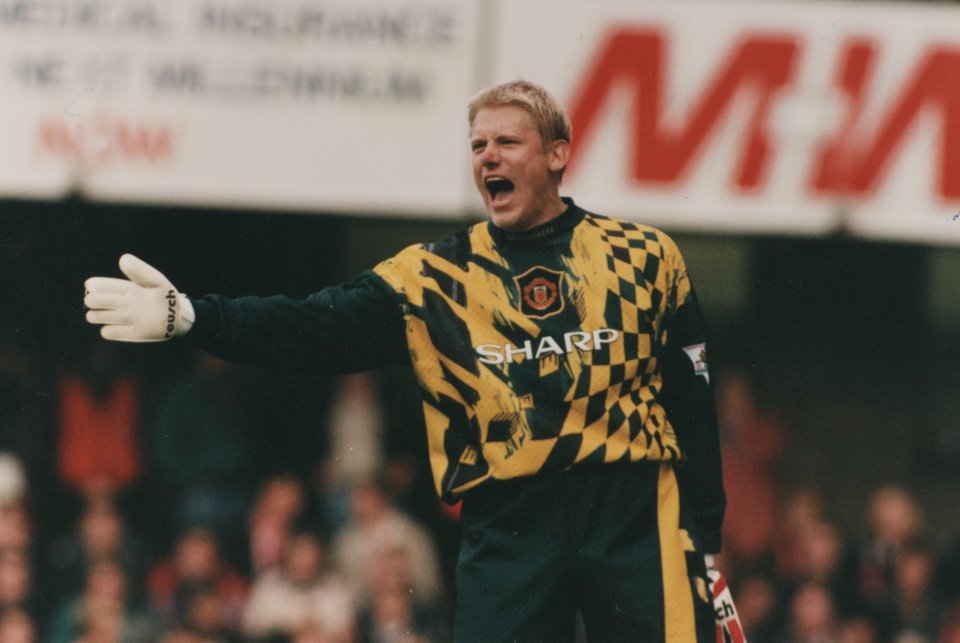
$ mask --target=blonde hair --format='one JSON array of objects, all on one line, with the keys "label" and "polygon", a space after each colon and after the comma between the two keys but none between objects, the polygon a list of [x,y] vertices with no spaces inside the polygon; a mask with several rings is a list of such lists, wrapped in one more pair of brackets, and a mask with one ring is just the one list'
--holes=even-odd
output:
[{"label": "blonde hair", "polygon": [[477,114],[481,109],[489,107],[511,106],[520,107],[529,113],[533,119],[544,147],[557,140],[572,142],[572,128],[568,115],[558,101],[542,87],[526,80],[515,80],[483,90],[472,98],[468,107],[468,117],[469,125],[472,129]]}]

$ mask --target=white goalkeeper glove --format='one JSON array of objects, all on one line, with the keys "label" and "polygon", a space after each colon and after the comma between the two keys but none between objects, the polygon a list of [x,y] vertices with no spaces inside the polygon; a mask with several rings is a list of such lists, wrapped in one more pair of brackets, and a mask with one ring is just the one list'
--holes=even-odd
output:
[{"label": "white goalkeeper glove", "polygon": [[155,342],[164,341],[184,334],[192,327],[195,316],[193,308],[188,298],[177,290],[163,274],[142,260],[130,254],[124,254],[119,261],[119,268],[128,279],[104,277],[93,277],[86,280],[84,303],[87,308],[86,318],[89,323],[102,326],[100,333],[103,338],[108,340],[129,342]]},{"label": "white goalkeeper glove", "polygon": [[726,643],[746,643],[746,639],[741,622],[734,603],[731,591],[723,575],[714,565],[714,555],[706,554],[705,561],[713,600],[716,628],[716,641]]}]

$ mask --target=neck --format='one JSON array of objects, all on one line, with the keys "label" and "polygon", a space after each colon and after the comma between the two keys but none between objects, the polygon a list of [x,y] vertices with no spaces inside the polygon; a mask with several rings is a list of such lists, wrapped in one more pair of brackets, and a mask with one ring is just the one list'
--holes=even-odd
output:
[{"label": "neck", "polygon": [[540,218],[538,223],[530,228],[534,228],[549,222],[561,215],[567,209],[567,204],[563,202],[558,193],[545,207],[543,211],[543,216]]},{"label": "neck", "polygon": [[577,207],[571,199],[560,200],[561,211],[543,222],[531,228],[521,231],[499,228],[489,220],[487,224],[488,229],[495,242],[502,243],[533,243],[549,241],[567,232],[580,222],[585,213],[581,208]]}]

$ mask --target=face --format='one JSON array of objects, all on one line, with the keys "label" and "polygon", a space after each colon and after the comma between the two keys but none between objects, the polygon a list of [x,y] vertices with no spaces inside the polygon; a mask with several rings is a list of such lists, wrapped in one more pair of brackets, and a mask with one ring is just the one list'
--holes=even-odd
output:
[{"label": "face", "polygon": [[0,603],[7,604],[16,604],[24,601],[30,593],[31,585],[31,574],[29,564],[24,555],[13,551],[0,555]]},{"label": "face", "polygon": [[125,600],[127,588],[127,578],[122,568],[110,562],[100,562],[91,568],[88,574],[87,583],[88,598],[104,600],[119,604]]},{"label": "face", "polygon": [[219,557],[216,540],[213,535],[203,530],[197,530],[188,533],[182,539],[177,549],[175,563],[179,574],[187,579],[199,580],[212,578],[217,571]]},{"label": "face", "polygon": [[294,582],[304,584],[309,583],[316,579],[320,574],[323,562],[323,549],[319,541],[309,536],[299,536],[293,540],[287,553],[286,568],[287,574]]},{"label": "face", "polygon": [[497,106],[480,109],[476,115],[471,132],[472,163],[475,182],[494,225],[508,230],[521,231],[535,227],[559,215],[565,207],[559,196],[559,179],[557,174],[566,164],[569,154],[569,144],[563,141],[556,141],[544,146],[531,115],[522,108],[514,106]]}]

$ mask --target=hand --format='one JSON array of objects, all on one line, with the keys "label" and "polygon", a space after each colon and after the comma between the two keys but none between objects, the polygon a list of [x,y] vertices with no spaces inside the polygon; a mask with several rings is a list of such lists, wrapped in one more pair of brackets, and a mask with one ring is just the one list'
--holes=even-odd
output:
[{"label": "hand", "polygon": [[713,593],[714,586],[718,580],[722,575],[719,570],[715,566],[714,554],[705,554],[704,557],[708,586],[710,589],[710,593]]},{"label": "hand", "polygon": [[156,342],[163,341],[185,334],[192,326],[194,318],[193,308],[188,298],[177,290],[163,274],[145,262],[130,254],[124,254],[119,261],[119,268],[129,280],[109,277],[92,277],[86,281],[84,303],[88,310],[85,317],[90,324],[102,325],[101,336],[108,340],[130,342]]},{"label": "hand", "polygon": [[714,565],[714,556],[710,554],[705,554],[705,562],[709,581],[710,593],[712,595],[716,626],[716,641],[729,641],[733,643],[746,643],[743,627],[736,609],[731,592],[723,575]]}]

